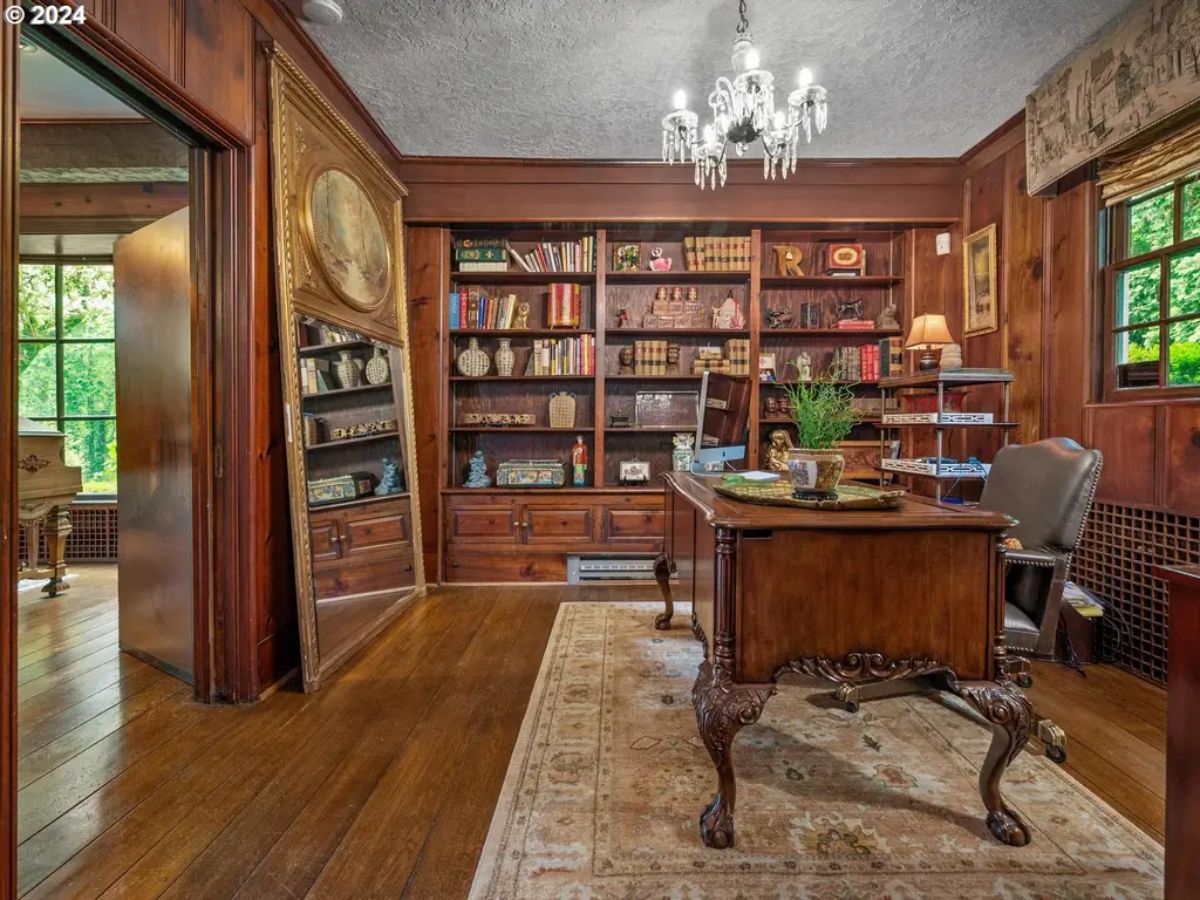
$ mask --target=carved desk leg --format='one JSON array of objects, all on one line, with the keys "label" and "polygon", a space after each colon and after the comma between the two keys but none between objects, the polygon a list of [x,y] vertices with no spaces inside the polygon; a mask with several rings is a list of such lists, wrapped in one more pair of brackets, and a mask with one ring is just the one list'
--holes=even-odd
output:
[{"label": "carved desk leg", "polygon": [[957,685],[952,684],[952,690],[981,714],[992,725],[993,739],[980,774],[979,785],[981,796],[988,811],[987,824],[994,836],[1003,843],[1015,846],[1026,846],[1030,838],[1028,827],[1016,812],[1006,806],[1000,790],[1000,782],[1008,766],[1024,747],[1029,738],[1033,719],[1032,707],[1027,698],[1011,684]]},{"label": "carved desk leg", "polygon": [[658,630],[669,630],[671,626],[671,620],[674,612],[674,608],[670,585],[670,577],[675,568],[673,564],[666,554],[662,553],[655,559],[654,573],[656,581],[660,589],[664,602],[664,612],[655,617],[654,627]]},{"label": "carved desk leg", "polygon": [[720,849],[731,848],[734,843],[734,813],[736,797],[736,783],[732,760],[732,742],[741,728],[757,721],[767,700],[775,691],[774,685],[747,687],[735,685],[721,665],[705,661],[700,665],[693,691],[693,701],[700,733],[717,771],[718,787],[716,796],[700,815],[700,833],[705,846]]}]

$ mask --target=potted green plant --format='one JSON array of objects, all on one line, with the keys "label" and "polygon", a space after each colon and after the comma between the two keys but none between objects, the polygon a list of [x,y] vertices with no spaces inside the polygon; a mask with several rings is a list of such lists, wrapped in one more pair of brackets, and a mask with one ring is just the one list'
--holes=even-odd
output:
[{"label": "potted green plant", "polygon": [[834,491],[840,482],[844,468],[844,456],[840,447],[858,421],[858,414],[853,405],[854,394],[850,385],[844,384],[830,375],[820,376],[812,380],[800,380],[801,371],[794,363],[788,363],[784,370],[793,369],[797,380],[783,382],[781,386],[789,400],[792,417],[797,431],[797,447],[788,452],[787,465],[793,487],[798,495],[828,494]]}]

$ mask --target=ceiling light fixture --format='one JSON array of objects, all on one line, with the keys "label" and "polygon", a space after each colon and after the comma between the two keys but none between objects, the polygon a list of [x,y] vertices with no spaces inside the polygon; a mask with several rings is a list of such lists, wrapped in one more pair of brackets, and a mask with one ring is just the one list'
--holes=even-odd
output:
[{"label": "ceiling light fixture", "polygon": [[674,110],[662,119],[662,160],[668,163],[694,161],[696,184],[703,189],[725,184],[727,171],[727,148],[730,143],[739,157],[758,139],[763,144],[763,179],[785,178],[796,169],[801,131],[806,143],[811,142],[813,130],[820,134],[825,130],[828,114],[826,89],[813,83],[812,71],[802,67],[798,74],[798,87],[789,94],[786,109],[776,109],[774,99],[774,77],[761,67],[760,53],[753,45],[746,14],[746,0],[739,0],[739,18],[733,43],[732,64],[735,74],[732,80],[724,75],[717,78],[715,89],[707,98],[714,120],[700,129],[698,115],[687,109],[686,94],[682,89],[674,94]]},{"label": "ceiling light fixture", "polygon": [[340,24],[343,18],[343,11],[337,0],[304,0],[301,7],[302,14],[308,21],[325,26],[335,26]]}]

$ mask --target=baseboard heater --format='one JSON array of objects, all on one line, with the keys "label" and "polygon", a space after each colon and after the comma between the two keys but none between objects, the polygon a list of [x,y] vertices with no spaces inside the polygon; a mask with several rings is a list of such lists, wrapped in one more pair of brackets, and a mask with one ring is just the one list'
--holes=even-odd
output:
[{"label": "baseboard heater", "polygon": [[600,555],[569,555],[567,559],[567,584],[578,584],[607,581],[653,580],[655,555],[606,556]]}]

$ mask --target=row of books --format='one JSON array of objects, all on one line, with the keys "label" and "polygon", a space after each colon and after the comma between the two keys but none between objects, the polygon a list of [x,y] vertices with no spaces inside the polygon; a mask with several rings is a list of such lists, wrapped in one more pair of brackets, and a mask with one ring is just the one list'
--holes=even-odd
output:
[{"label": "row of books", "polygon": [[454,245],[454,259],[459,272],[508,272],[510,259],[526,272],[594,272],[595,239],[588,235],[577,241],[542,241],[535,244],[532,249],[522,255],[507,240],[463,238]]},{"label": "row of books", "polygon": [[576,283],[563,283],[555,282],[548,286],[548,304],[546,320],[548,327],[554,328],[558,327],[579,328],[582,318],[581,286]]},{"label": "row of books", "polygon": [[724,342],[723,348],[709,347],[698,348],[692,367],[692,374],[702,374],[706,371],[723,374],[736,375],[750,375],[750,343],[748,338],[733,338]]},{"label": "row of books", "polygon": [[490,297],[476,289],[472,288],[461,292],[450,292],[449,297],[449,326],[451,330],[465,329],[490,329],[505,330],[513,328],[516,320],[519,304],[516,295],[511,294],[501,297]]},{"label": "row of books", "polygon": [[835,353],[833,364],[835,371],[842,380],[853,381],[877,382],[882,378],[897,376],[903,373],[903,340],[898,337],[881,340],[876,344],[866,344],[859,347],[840,347]]},{"label": "row of books", "polygon": [[591,334],[578,337],[534,340],[529,361],[526,370],[526,374],[541,376],[566,375],[592,375],[595,371],[595,347],[594,338]]},{"label": "row of books", "polygon": [[300,366],[301,388],[303,394],[312,395],[335,389],[336,385],[329,360],[312,357],[305,357],[300,359]]},{"label": "row of books", "polygon": [[692,236],[683,237],[685,266],[689,271],[708,272],[720,272],[724,271],[745,272],[751,268],[751,238],[747,236],[731,236],[719,237],[700,235]]},{"label": "row of books", "polygon": [[679,363],[678,356],[679,350],[677,344],[673,364],[674,371],[669,372],[668,363],[668,353],[670,342],[658,339],[634,340],[634,375],[653,376],[677,373]]}]

